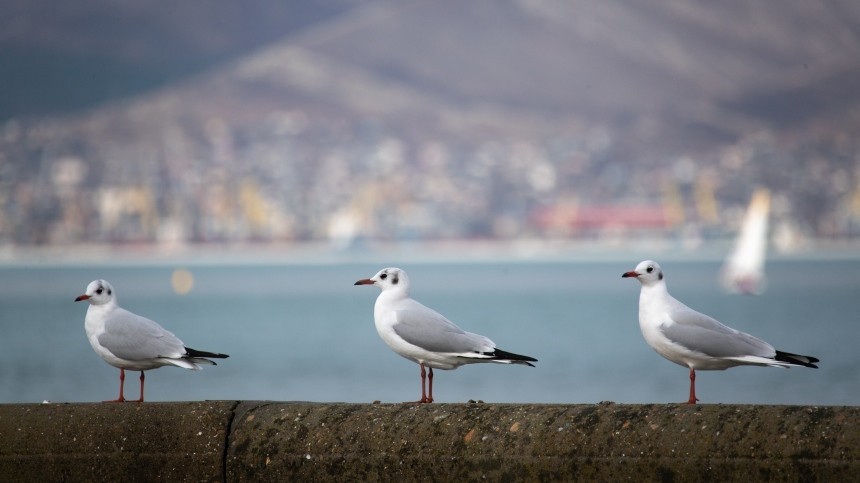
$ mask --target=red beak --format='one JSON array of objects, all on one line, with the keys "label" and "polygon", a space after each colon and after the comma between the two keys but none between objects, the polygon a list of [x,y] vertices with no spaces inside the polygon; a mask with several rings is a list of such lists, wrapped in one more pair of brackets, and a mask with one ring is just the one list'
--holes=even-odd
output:
[{"label": "red beak", "polygon": [[629,271],[622,274],[622,278],[626,278],[631,277],[636,278],[640,275],[634,271]]},{"label": "red beak", "polygon": [[363,279],[356,281],[354,285],[363,285],[372,284],[376,283],[373,280],[369,279]]},{"label": "red beak", "polygon": [[75,299],[75,302],[77,302],[89,299],[90,298],[92,298],[88,295],[84,294],[79,296]]}]

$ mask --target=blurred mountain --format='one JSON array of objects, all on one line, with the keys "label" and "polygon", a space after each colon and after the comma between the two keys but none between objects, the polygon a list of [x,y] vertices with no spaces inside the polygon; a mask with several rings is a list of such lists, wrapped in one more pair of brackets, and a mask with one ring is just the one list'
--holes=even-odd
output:
[{"label": "blurred mountain", "polygon": [[240,2],[225,0],[175,2],[165,0],[139,1],[77,0],[73,2],[56,2],[49,0],[3,0],[0,19],[0,84],[3,90],[0,100],[0,120],[20,116],[47,115],[91,107],[111,100],[137,95],[247,54],[255,49],[342,14],[354,7],[354,0],[324,0],[309,2],[248,1]]},{"label": "blurred mountain", "polygon": [[[303,108],[325,107],[378,115],[420,110],[405,117],[440,119],[449,111],[483,113],[493,125],[509,124],[498,117],[525,118],[517,125],[546,124],[581,119],[621,127],[632,133],[667,130],[667,138],[733,139],[740,132],[764,125],[795,126],[820,116],[837,116],[857,109],[860,93],[855,87],[860,74],[860,7],[850,0],[827,2],[785,1],[778,8],[736,0],[713,4],[684,1],[655,2],[585,1],[430,1],[357,3],[341,0],[314,2],[115,2],[87,0],[66,4],[37,0],[6,3],[6,15],[0,17],[0,54],[5,65],[0,111],[6,117],[54,112],[138,93],[240,59],[216,73],[193,80],[195,90],[208,80],[236,83],[235,88],[256,91],[254,84],[262,81],[271,91],[267,101],[290,108],[303,99]],[[241,59],[264,45],[272,45],[243,63]]]},{"label": "blurred mountain", "polygon": [[[536,122],[540,125],[574,120],[609,124],[612,128],[654,141],[648,131],[656,130],[668,140],[680,138],[726,141],[749,129],[771,125],[796,126],[818,116],[835,116],[857,110],[860,93],[855,87],[860,76],[860,8],[850,1],[821,4],[799,1],[781,2],[780,8],[740,1],[709,3],[682,1],[658,2],[620,2],[595,0],[580,2],[553,1],[413,2],[405,6],[379,5],[354,14],[353,21],[320,28],[290,46],[305,49],[310,59],[323,58],[341,68],[356,69],[380,81],[410,88],[439,109],[466,111],[489,110],[499,125]],[[331,91],[345,90],[336,84]]]},{"label": "blurred mountain", "polygon": [[[455,0],[279,2],[114,2],[87,0],[64,6],[38,1],[12,2],[0,22],[0,61],[11,68],[0,70],[0,160],[15,168],[0,169],[5,183],[31,182],[31,188],[5,199],[30,199],[42,190],[55,201],[35,210],[47,225],[17,240],[241,239],[320,239],[339,234],[377,237],[570,235],[583,227],[566,220],[583,205],[655,205],[658,212],[648,230],[682,231],[691,225],[724,233],[757,184],[774,190],[777,210],[815,236],[855,232],[860,203],[851,201],[856,189],[860,111],[860,5],[850,0],[823,2],[787,0],[778,5],[732,0],[717,3],[674,0],[658,2],[515,0]],[[56,194],[59,184],[88,195],[70,201]],[[836,191],[823,193],[835,178],[844,180]],[[109,208],[118,199],[137,208]],[[84,220],[79,230],[69,219]]]}]

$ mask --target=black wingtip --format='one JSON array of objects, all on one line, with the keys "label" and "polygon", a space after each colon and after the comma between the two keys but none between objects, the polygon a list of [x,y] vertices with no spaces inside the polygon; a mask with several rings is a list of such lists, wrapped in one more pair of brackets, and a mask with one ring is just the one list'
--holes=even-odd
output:
[{"label": "black wingtip", "polygon": [[504,360],[509,360],[515,363],[522,363],[532,367],[536,367],[529,362],[537,362],[537,359],[527,356],[513,353],[509,352],[496,348],[492,353],[487,353],[495,359]]},{"label": "black wingtip", "polygon": [[813,368],[819,368],[815,363],[819,363],[819,359],[811,356],[807,356],[784,352],[777,350],[774,359],[781,362]]},{"label": "black wingtip", "polygon": [[228,358],[230,355],[196,350],[188,347],[185,347],[187,356],[192,357],[215,358]]}]

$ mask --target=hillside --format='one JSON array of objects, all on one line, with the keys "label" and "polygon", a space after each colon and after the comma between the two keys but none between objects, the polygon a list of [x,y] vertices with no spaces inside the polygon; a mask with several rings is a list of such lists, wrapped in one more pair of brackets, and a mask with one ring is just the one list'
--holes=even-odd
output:
[{"label": "hillside", "polygon": [[[225,2],[197,16],[198,9],[157,4],[111,3],[118,27],[138,27],[102,37],[112,19],[91,19],[97,27],[61,35],[73,13],[57,12],[57,35],[3,39],[0,56],[23,46],[75,64],[81,55],[106,57],[157,79],[77,106],[34,102],[25,89],[6,98],[17,99],[0,138],[4,186],[18,188],[4,199],[5,215],[0,236],[20,243],[76,241],[287,239],[323,239],[341,234],[377,238],[442,237],[594,236],[536,222],[535,213],[596,205],[652,206],[679,211],[658,229],[663,235],[694,230],[706,236],[731,234],[739,211],[756,185],[768,186],[780,196],[784,222],[814,236],[851,236],[856,229],[854,195],[860,121],[860,10],[850,1],[819,3],[785,1],[776,12],[764,4],[732,1],[710,4],[682,1],[634,3],[615,1],[420,1],[326,2],[296,13],[291,7],[236,11]],[[91,13],[108,4],[90,0],[82,11]],[[702,207],[716,202],[716,213]]]}]

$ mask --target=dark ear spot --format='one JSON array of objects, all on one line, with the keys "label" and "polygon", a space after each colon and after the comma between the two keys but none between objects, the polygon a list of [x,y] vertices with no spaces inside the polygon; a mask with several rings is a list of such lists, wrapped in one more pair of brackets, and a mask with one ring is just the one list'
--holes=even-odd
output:
[{"label": "dark ear spot", "polygon": [[108,295],[111,295],[112,294],[112,290],[108,289]]},{"label": "dark ear spot", "polygon": [[396,274],[394,274],[392,278],[392,284],[398,284],[399,280],[399,276]]},{"label": "dark ear spot", "polygon": [[659,281],[660,280],[663,280],[663,274],[661,271],[658,276]]}]

